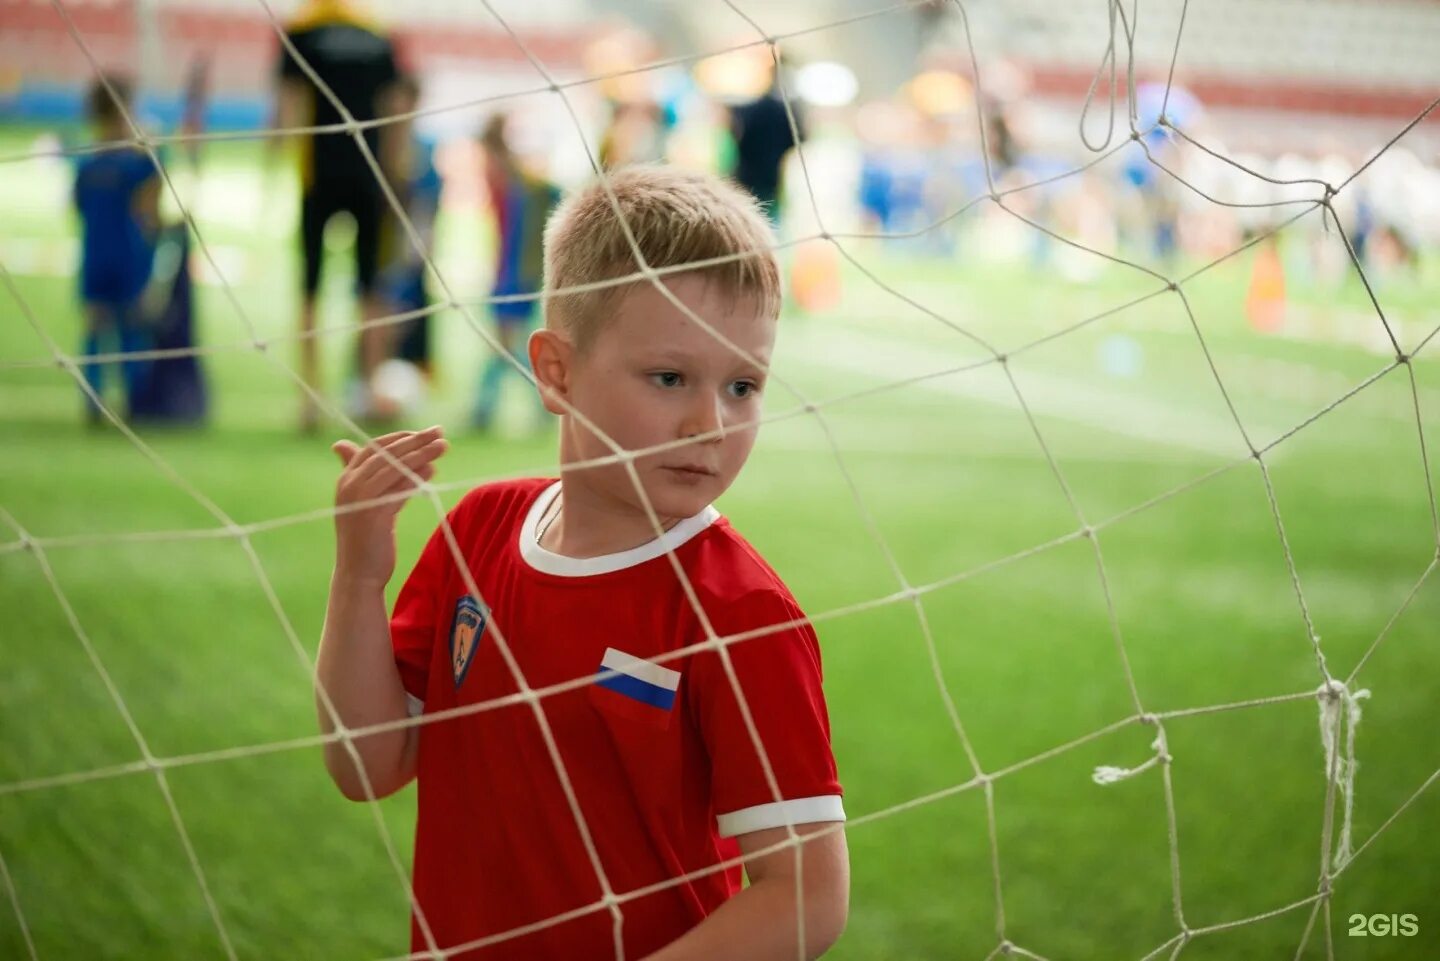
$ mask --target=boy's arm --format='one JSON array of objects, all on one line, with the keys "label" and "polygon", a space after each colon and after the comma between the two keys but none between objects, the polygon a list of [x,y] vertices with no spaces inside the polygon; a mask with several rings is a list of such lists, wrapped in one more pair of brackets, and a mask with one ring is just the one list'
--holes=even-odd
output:
[{"label": "boy's arm", "polygon": [[[840,935],[847,917],[849,876],[840,785],[831,749],[818,639],[789,592],[779,586],[748,591],[722,605],[711,605],[715,635],[728,638],[761,625],[773,626],[772,632],[727,646],[728,668],[718,652],[703,652],[692,657],[686,677],[688,701],[710,757],[712,805],[717,814],[716,829],[721,836],[735,836],[745,856],[750,885],[723,904],[696,927],[654,956],[654,961],[684,961],[691,958],[772,959],[786,961],[819,957]],[[804,845],[759,853],[788,839],[787,822],[808,839]],[[805,943],[799,942],[799,918],[803,916]],[[804,889],[797,899],[797,870]],[[796,851],[803,851],[803,861],[797,866]]]},{"label": "boy's arm", "polygon": [[[327,694],[341,723],[348,729],[395,721],[407,717],[407,700],[392,650],[384,591],[396,564],[394,521],[405,499],[357,510],[343,510],[352,505],[412,489],[414,484],[376,451],[379,446],[424,480],[434,476],[434,461],[447,446],[438,427],[421,432],[399,432],[379,437],[363,450],[345,440],[333,446],[345,466],[337,483],[336,506],[337,555],[316,669],[316,695],[321,731],[328,735],[336,728],[320,692]],[[361,737],[353,742],[375,797],[387,796],[404,786],[414,776],[418,731],[414,726]],[[324,753],[327,770],[345,797],[363,801],[370,795],[343,740],[326,743]]]},{"label": "boy's arm", "polygon": [[[849,867],[845,835],[838,822],[821,822],[794,826],[802,837],[824,829],[831,829],[797,847],[785,847],[750,860],[752,854],[787,840],[787,830],[782,827],[747,833],[738,837],[750,884],[681,937],[644,961],[728,961],[792,961],[818,958],[839,938],[848,917]],[[801,878],[805,942],[802,954],[797,921],[796,851],[802,852]]]}]

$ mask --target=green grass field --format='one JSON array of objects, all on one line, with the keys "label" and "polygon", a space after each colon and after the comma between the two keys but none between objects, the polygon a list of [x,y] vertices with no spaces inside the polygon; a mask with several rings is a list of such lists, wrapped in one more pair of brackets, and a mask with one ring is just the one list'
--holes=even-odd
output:
[{"label": "green grass field", "polygon": [[[984,790],[952,790],[974,776],[942,696],[942,682],[984,771],[997,772],[1135,716],[1091,543],[1069,536],[1082,525],[998,367],[938,375],[985,356],[954,331],[847,267],[839,310],[784,319],[775,373],[823,412],[768,424],[746,472],[719,505],[785,578],[819,626],[835,747],[847,791],[854,884],[849,930],[830,956],[839,960],[986,958],[1000,942]],[[208,357],[216,414],[208,430],[143,432],[162,461],[239,525],[278,520],[248,538],[283,619],[237,538],[119,539],[134,532],[218,529],[220,523],[116,431],[83,428],[78,390],[62,369],[14,363],[50,358],[26,311],[68,352],[79,346],[64,165],[27,160],[0,173],[0,257],[27,308],[0,292],[0,506],[41,545],[45,562],[155,758],[207,755],[165,774],[239,958],[373,959],[405,953],[407,905],[370,810],[338,796],[314,747],[248,752],[316,732],[309,677],[286,632],[314,656],[331,562],[332,431],[311,440],[293,432],[297,390],[275,362],[294,363],[292,343]],[[1178,298],[1169,292],[1012,357],[1009,365],[1080,512],[1097,530],[1117,623],[1144,711],[1163,712],[1315,691],[1322,679],[1261,478],[1229,415]],[[17,782],[134,763],[141,753],[32,551],[0,525],[0,852],[38,958],[217,958],[221,944],[154,776],[146,771],[18,791]],[[1431,343],[1412,365],[1418,392],[1400,367],[1275,447],[1266,458],[1302,592],[1332,674],[1347,677],[1430,567],[1436,549],[1412,396],[1418,396],[1432,459],[1440,449],[1440,369]],[[1158,768],[1106,788],[1090,780],[1096,765],[1136,766],[1152,755],[1153,728],[1133,722],[995,779],[993,806],[1006,938],[1043,958],[1140,958],[1176,936],[1165,793]],[[1364,664],[1351,688],[1371,690],[1357,738],[1356,846],[1385,828],[1341,874],[1302,957],[1336,958],[1422,958],[1440,954],[1440,787],[1419,791],[1440,767],[1440,586],[1428,579]],[[1268,913],[1316,894],[1326,786],[1315,699],[1167,718],[1184,919],[1195,930]],[[1327,336],[1272,338],[1249,331],[1242,312],[1251,255],[1246,253],[1183,286],[1240,417],[1257,444],[1267,444],[1388,364],[1385,354],[1349,345],[1380,325],[1357,281],[1323,292],[1292,282],[1292,314]],[[876,245],[854,244],[855,256],[889,286],[1007,351],[1157,289],[1155,280],[1114,265],[1083,285],[1025,265],[916,259]],[[294,200],[288,184],[264,181],[251,146],[209,151],[199,217],[248,319],[266,338],[290,332],[295,310]],[[500,437],[468,434],[463,425],[483,347],[459,315],[438,318],[443,383],[425,419],[450,425],[454,448],[441,463],[447,506],[485,478],[553,471],[553,434],[524,434],[518,388]],[[1258,922],[1196,935],[1184,959],[1295,958],[1312,904]],[[1408,352],[1440,323],[1440,280],[1431,262],[1418,277],[1390,279],[1378,293]],[[462,297],[481,296],[486,279],[483,225],[453,212],[441,226],[441,264]],[[247,325],[216,285],[203,286],[198,311],[205,345],[247,343]],[[413,786],[377,807],[407,869],[415,813]],[[1417,914],[1418,935],[1358,938],[1347,934],[1352,914]],[[828,618],[825,613],[890,597],[901,588],[885,552],[911,586],[951,580],[920,597],[937,656],[933,666],[915,603],[903,599]],[[437,517],[423,501],[400,515],[401,565],[410,564]],[[0,958],[30,956],[9,897],[0,899]],[[329,393],[337,397],[350,337],[325,340]],[[343,260],[335,261],[325,323],[345,323]],[[0,132],[0,155],[24,150],[37,130]],[[1129,376],[1105,372],[1115,350],[1142,358]],[[847,400],[846,396],[933,371],[937,377]],[[800,402],[777,384],[768,403],[778,415]],[[1195,480],[1195,486],[1130,514],[1131,509]]]}]

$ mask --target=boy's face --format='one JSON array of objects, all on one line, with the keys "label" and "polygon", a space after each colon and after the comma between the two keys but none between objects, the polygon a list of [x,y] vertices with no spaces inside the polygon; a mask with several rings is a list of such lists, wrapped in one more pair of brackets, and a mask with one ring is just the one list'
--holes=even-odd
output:
[{"label": "boy's face", "polygon": [[[755,297],[730,298],[698,274],[679,274],[662,280],[671,292],[724,339],[760,363],[753,364],[699,326],[652,285],[642,282],[625,294],[614,315],[602,324],[585,351],[570,353],[568,401],[625,450],[635,450],[722,430],[720,435],[638,458],[634,464],[645,492],[661,521],[687,517],[701,511],[731,485],[751,452],[758,430],[762,392],[774,342],[776,320],[760,314]],[[578,472],[574,477],[602,496],[643,510],[639,496],[622,463]],[[613,453],[573,416],[564,421],[563,460],[591,460]]]}]

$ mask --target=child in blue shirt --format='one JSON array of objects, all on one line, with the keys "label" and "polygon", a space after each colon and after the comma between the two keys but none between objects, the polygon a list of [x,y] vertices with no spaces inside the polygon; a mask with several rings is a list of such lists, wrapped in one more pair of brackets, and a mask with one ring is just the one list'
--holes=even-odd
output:
[{"label": "child in blue shirt", "polygon": [[500,113],[488,121],[479,140],[485,160],[485,179],[487,194],[496,227],[496,264],[491,296],[497,298],[536,295],[533,299],[497,299],[491,306],[500,345],[509,358],[492,351],[483,369],[472,424],[481,429],[489,429],[498,405],[503,378],[516,369],[513,360],[528,370],[528,359],[525,347],[543,284],[543,237],[546,223],[562,197],[558,187],[527,169],[512,149],[507,135],[507,117]]},{"label": "child in blue shirt", "polygon": [[[82,247],[79,280],[86,321],[83,351],[87,358],[106,351],[104,345],[117,342],[120,353],[146,350],[148,339],[139,315],[138,301],[150,277],[158,219],[159,176],[148,154],[134,145],[102,150],[84,157],[78,165],[73,197],[82,225]],[[118,105],[104,84],[97,81],[87,96],[87,112],[100,142],[129,140],[132,134]],[[125,360],[120,366],[128,400],[132,400],[144,381],[145,363]],[[103,396],[103,364],[91,362],[83,365],[84,377],[97,396]],[[120,78],[110,78],[110,86],[129,109],[130,85]],[[94,403],[87,400],[87,417],[94,423],[101,415]]]},{"label": "child in blue shirt", "polygon": [[[417,134],[413,120],[397,120],[382,130],[381,159],[397,198],[425,247],[433,251],[443,181],[435,163],[435,143]],[[431,304],[425,263],[396,216],[387,208],[382,225],[379,288],[388,312],[403,313],[423,310]],[[398,324],[392,336],[393,355],[416,366],[428,377],[433,375],[431,348],[431,315],[425,314]],[[393,116],[410,113],[419,107],[421,90],[414,75],[404,75],[392,86],[388,112]]]}]

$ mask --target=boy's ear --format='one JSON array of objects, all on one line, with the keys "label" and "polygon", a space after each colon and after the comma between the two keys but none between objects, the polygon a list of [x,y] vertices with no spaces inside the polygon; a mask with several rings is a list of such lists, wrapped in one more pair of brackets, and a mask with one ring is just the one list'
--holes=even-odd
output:
[{"label": "boy's ear", "polygon": [[566,414],[568,410],[560,401],[569,401],[570,376],[574,357],[574,347],[566,337],[554,330],[542,327],[531,333],[527,346],[531,367],[536,379],[542,402],[549,412],[558,416]]}]

